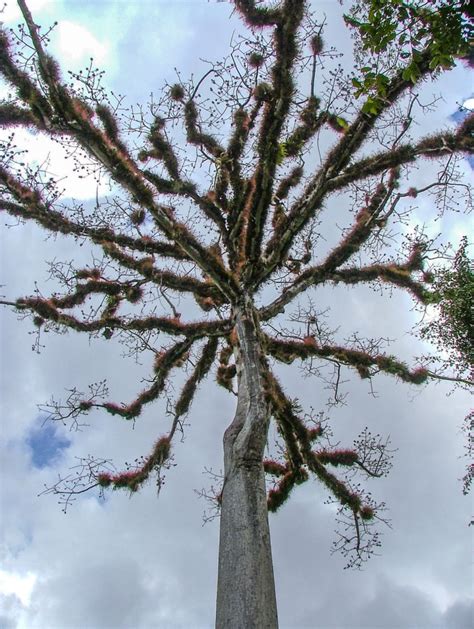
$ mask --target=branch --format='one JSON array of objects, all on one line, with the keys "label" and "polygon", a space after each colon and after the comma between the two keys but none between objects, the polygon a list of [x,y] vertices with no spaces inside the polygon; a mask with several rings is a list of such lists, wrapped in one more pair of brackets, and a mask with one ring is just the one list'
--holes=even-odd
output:
[{"label": "branch", "polygon": [[29,107],[31,111],[31,116],[38,129],[46,129],[52,132],[52,123],[53,111],[49,102],[26,73],[15,66],[9,52],[9,41],[3,28],[0,32],[0,71],[3,75],[17,90],[19,96]]},{"label": "branch", "polygon": [[254,105],[253,109],[250,114],[243,108],[239,107],[233,114],[233,123],[234,129],[227,146],[227,154],[230,160],[230,179],[233,189],[235,201],[239,199],[243,191],[243,182],[240,176],[241,168],[240,160],[246,143],[250,133],[254,125],[256,116],[262,105],[262,101],[257,101]]},{"label": "branch", "polygon": [[453,382],[463,384],[470,386],[474,386],[474,380],[470,380],[455,376],[447,376],[435,373],[436,372],[427,371],[427,375],[431,378],[437,380],[441,380]]},{"label": "branch", "polygon": [[66,513],[69,506],[75,501],[77,496],[100,486],[98,479],[100,474],[105,470],[109,471],[111,467],[111,460],[103,459],[97,460],[90,456],[86,458],[79,458],[79,464],[70,468],[76,471],[65,477],[59,477],[59,479],[52,487],[45,486],[45,490],[38,495],[47,494],[59,495],[59,504],[63,505],[62,511]]},{"label": "branch", "polygon": [[293,403],[288,399],[276,377],[267,367],[265,377],[267,384],[267,389],[266,393],[271,412],[276,421],[280,433],[285,443],[287,459],[290,471],[296,471],[301,469],[304,461],[301,452],[301,444],[309,445],[314,438],[320,435],[313,435],[306,427],[303,422],[295,412]]},{"label": "branch", "polygon": [[[81,147],[103,165],[114,180],[121,184],[141,206],[147,207],[157,225],[169,239],[175,242],[208,274],[229,298],[235,297],[238,291],[234,280],[219,261],[211,256],[185,225],[176,220],[169,209],[155,203],[152,192],[146,184],[144,178],[135,162],[126,151],[124,146],[92,123],[92,115],[87,105],[76,98],[72,97],[66,88],[60,84],[58,72],[55,63],[44,51],[35,25],[24,1],[21,0],[20,5],[26,21],[38,58],[41,76],[47,85],[55,114],[60,120],[60,131],[74,137]],[[14,82],[15,76],[19,72],[9,55],[7,45],[1,46],[6,41],[0,39],[0,56],[6,59],[6,64],[9,74],[7,78]],[[48,119],[51,126],[58,125],[48,104]],[[25,97],[21,98],[32,108],[31,102]]]},{"label": "branch", "polygon": [[[348,268],[330,271],[327,267],[329,261],[334,261],[334,252],[330,254],[324,263],[307,269],[296,278],[290,286],[286,287],[280,296],[267,306],[260,309],[259,314],[261,320],[266,321],[277,315],[302,292],[310,287],[328,283],[337,283],[342,282],[348,284],[364,283],[376,281],[382,281],[409,290],[421,303],[429,303],[432,297],[424,284],[415,280],[411,276],[411,272],[421,270],[420,250],[415,248],[412,254],[404,264],[389,263],[385,264],[375,264],[359,268]],[[339,246],[335,251],[339,251]]]},{"label": "branch", "polygon": [[310,96],[305,106],[300,115],[302,124],[298,125],[282,144],[284,148],[285,157],[296,157],[302,154],[305,147],[318,131],[328,120],[330,116],[327,112],[323,112],[319,113],[320,100],[314,96]]},{"label": "branch", "polygon": [[38,117],[28,110],[17,106],[12,103],[0,104],[0,127],[4,128],[8,128],[12,126],[29,127],[34,127],[38,130],[44,131],[46,127]]},{"label": "branch", "polygon": [[235,0],[235,7],[251,27],[256,27],[273,26],[279,23],[281,16],[281,9],[275,8],[262,8],[256,6],[255,0]]},{"label": "branch", "polygon": [[157,484],[159,489],[164,481],[161,475],[162,468],[166,466],[171,457],[171,436],[161,437],[156,443],[150,455],[146,458],[143,457],[141,464],[134,470],[129,469],[125,471],[115,474],[108,472],[101,472],[97,477],[97,484],[102,488],[112,487],[114,489],[126,488],[131,492],[136,492],[148,479],[151,473],[157,473]]},{"label": "branch", "polygon": [[198,194],[196,185],[189,181],[185,181],[181,178],[179,170],[178,159],[174,150],[171,144],[163,132],[165,121],[158,117],[155,117],[155,121],[152,126],[148,138],[153,147],[153,150],[144,150],[139,153],[138,160],[144,161],[151,157],[164,163],[171,179],[165,179],[148,170],[141,171],[146,180],[154,185],[158,192],[165,194],[173,194],[186,197],[192,199],[204,213],[208,217],[215,223],[224,237],[225,233],[225,223],[219,210],[210,200]]},{"label": "branch", "polygon": [[33,220],[44,228],[55,233],[69,234],[81,237],[87,237],[96,244],[111,243],[134,250],[171,258],[189,261],[193,261],[179,246],[169,243],[158,241],[146,236],[135,238],[114,232],[111,228],[96,228],[72,221],[46,203],[39,201],[40,193],[34,189],[23,186],[18,179],[13,185],[14,180],[12,175],[0,167],[0,181],[6,184],[8,180],[10,187],[14,186],[17,192],[15,196],[24,202],[23,196],[38,201],[22,205],[0,198],[0,209],[23,220]]},{"label": "branch", "polygon": [[188,354],[194,341],[188,338],[183,341],[178,341],[168,349],[157,354],[154,365],[154,378],[151,386],[140,393],[135,400],[127,405],[108,402],[102,403],[91,401],[81,401],[78,406],[82,412],[88,412],[92,407],[102,408],[112,415],[118,415],[128,420],[134,419],[140,415],[144,405],[148,404],[156,400],[163,391],[169,374],[172,368],[176,366],[183,361]]},{"label": "branch", "polygon": [[[332,192],[340,189],[355,181],[359,181],[382,172],[389,168],[393,168],[414,161],[419,155],[429,158],[438,157],[456,152],[474,153],[474,139],[470,131],[465,128],[461,128],[455,133],[449,132],[435,136],[429,136],[421,140],[415,145],[406,144],[392,150],[376,154],[368,158],[359,161],[349,167],[330,182],[327,189]],[[474,113],[471,117],[474,124]]]},{"label": "branch", "polygon": [[346,284],[364,283],[371,282],[378,280],[406,289],[411,292],[413,296],[423,304],[431,303],[433,296],[426,288],[424,284],[413,279],[410,275],[410,270],[404,265],[387,264],[387,265],[376,264],[358,269],[354,268],[348,269],[342,269],[331,274],[330,281],[337,284],[340,281]]},{"label": "branch", "polygon": [[12,305],[19,310],[26,310],[36,313],[43,320],[51,321],[55,323],[75,330],[79,332],[96,332],[100,330],[123,330],[144,331],[157,330],[176,336],[183,335],[187,338],[195,340],[204,336],[224,336],[230,333],[232,326],[230,320],[226,319],[219,320],[184,323],[176,318],[150,316],[136,319],[129,319],[108,315],[106,310],[106,315],[97,320],[89,321],[82,321],[71,315],[67,315],[59,311],[54,299],[46,299],[35,297],[19,298],[16,302],[4,301],[0,302],[6,305]]},{"label": "branch", "polygon": [[387,204],[394,189],[398,183],[399,172],[393,169],[390,174],[390,178],[387,185],[382,183],[378,185],[374,193],[368,202],[367,206],[361,209],[355,217],[355,221],[352,228],[346,236],[327,257],[325,261],[319,267],[322,275],[335,270],[350,259],[353,255],[359,251],[362,245],[366,242],[373,230],[377,227],[377,223],[376,219],[384,209]]},{"label": "branch", "polygon": [[375,368],[388,374],[399,377],[403,381],[415,384],[421,384],[427,380],[429,373],[425,368],[421,367],[410,370],[405,364],[394,357],[383,355],[372,355],[366,352],[345,347],[325,344],[318,344],[314,337],[307,337],[302,341],[282,341],[264,334],[267,352],[279,360],[288,364],[298,358],[302,360],[315,356],[325,359],[334,359],[344,365],[354,368],[359,374],[361,378],[370,378],[372,374],[370,368]]},{"label": "branch", "polygon": [[275,53],[275,62],[271,70],[272,83],[270,93],[266,102],[263,117],[259,131],[257,148],[258,162],[252,179],[254,183],[251,196],[248,200],[248,215],[245,227],[245,252],[241,252],[245,258],[246,273],[252,277],[255,263],[260,256],[261,247],[268,210],[271,203],[276,170],[279,158],[279,142],[284,124],[289,113],[294,89],[292,72],[298,49],[296,34],[304,14],[304,1],[286,0],[281,10],[281,18],[274,31]]},{"label": "branch", "polygon": [[187,134],[187,140],[191,144],[205,148],[214,158],[220,158],[225,152],[224,148],[219,143],[211,134],[202,132],[199,127],[197,107],[193,99],[189,99],[184,106],[184,118]]},{"label": "branch", "polygon": [[192,183],[180,179],[174,180],[165,180],[149,170],[142,170],[141,172],[147,181],[154,185],[158,192],[165,194],[171,194],[191,199],[203,212],[209,218],[215,223],[223,237],[227,238],[227,233],[224,220],[219,209],[208,196],[203,196],[198,193],[196,186]]},{"label": "branch", "polygon": [[[293,205],[288,216],[274,233],[267,245],[263,262],[255,272],[254,277],[257,284],[261,284],[282,262],[292,245],[295,237],[303,228],[321,206],[330,188],[331,181],[336,178],[347,165],[351,158],[367,139],[369,132],[374,126],[381,114],[393,105],[400,95],[414,85],[411,81],[403,78],[404,69],[400,69],[387,87],[384,99],[380,104],[377,113],[366,113],[362,108],[354,122],[350,125],[334,148],[330,152],[323,164],[298,200]],[[429,64],[430,58],[429,50],[425,50],[420,56],[419,68],[420,72],[419,80],[430,72]]]},{"label": "branch", "polygon": [[100,496],[103,497],[104,488],[111,487],[115,489],[126,488],[135,493],[145,482],[153,471],[156,475],[158,489],[160,489],[164,481],[162,469],[170,467],[171,453],[170,437],[162,437],[156,442],[150,455],[137,460],[134,466],[127,465],[127,470],[119,473],[112,472],[113,466],[109,460],[103,459],[96,459],[90,456],[83,458],[79,458],[79,464],[73,467],[76,472],[58,480],[54,485],[45,489],[41,494],[47,494],[51,493],[60,497],[59,503],[63,505],[63,512],[66,513],[68,507],[75,501],[77,496],[98,487],[100,488]]},{"label": "branch", "polygon": [[239,251],[243,248],[242,236],[248,211],[248,202],[251,192],[251,180],[240,180],[240,158],[258,115],[265,102],[261,98],[257,98],[248,117],[241,114],[237,111],[234,117],[235,130],[229,141],[227,153],[231,161],[230,181],[234,189],[234,198],[230,205],[230,210],[228,218],[228,227],[229,235],[228,239],[230,251],[232,255],[232,264],[234,268],[239,266]]},{"label": "branch", "polygon": [[192,374],[183,387],[179,398],[175,407],[175,419],[172,430],[170,434],[170,438],[172,437],[176,428],[179,418],[187,413],[194,397],[197,387],[200,382],[207,374],[211,368],[216,356],[218,341],[218,337],[211,337],[202,351],[201,357],[197,363]]},{"label": "branch", "polygon": [[113,243],[106,242],[102,244],[104,250],[107,255],[116,260],[124,267],[134,270],[148,280],[160,286],[164,286],[169,288],[183,292],[191,292],[202,297],[220,297],[225,299],[213,285],[200,281],[190,276],[184,276],[154,268],[154,260],[150,257],[138,259],[128,255],[121,250]]},{"label": "branch", "polygon": [[[326,465],[349,467],[358,466],[369,476],[379,477],[387,474],[390,468],[391,452],[387,449],[388,441],[382,444],[378,436],[374,438],[366,429],[355,442],[356,449],[349,450],[339,449],[322,449],[315,451],[311,449],[312,442],[322,434],[320,425],[316,430],[308,430],[295,413],[294,406],[283,392],[276,378],[268,370],[266,378],[268,383],[267,392],[271,408],[286,446],[285,459],[283,464],[270,460],[264,461],[264,471],[279,479],[268,493],[268,509],[274,512],[287,500],[293,488],[309,479],[307,469],[315,475],[330,491],[340,506],[339,515],[347,509],[352,517],[352,524],[355,530],[355,536],[350,538],[344,535],[342,544],[335,543],[335,549],[341,550],[345,556],[355,552],[355,558],[350,560],[349,564],[359,567],[365,556],[373,553],[373,548],[379,545],[377,533],[369,535],[378,510],[384,510],[383,503],[379,505],[374,504],[369,494],[365,499],[358,487],[354,489],[346,480],[342,480],[327,470]],[[349,547],[352,542],[356,542],[354,548]]]}]

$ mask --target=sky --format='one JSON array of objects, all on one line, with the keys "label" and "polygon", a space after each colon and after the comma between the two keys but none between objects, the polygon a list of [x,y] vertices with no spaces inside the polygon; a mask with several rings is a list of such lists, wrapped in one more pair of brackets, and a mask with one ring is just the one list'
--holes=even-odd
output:
[{"label": "sky", "polygon": [[[167,427],[160,404],[146,410],[133,429],[125,422],[99,413],[87,417],[90,425],[77,432],[45,422],[37,406],[73,387],[84,390],[89,383],[108,378],[112,399],[132,400],[148,367],[122,357],[122,346],[101,339],[92,343],[78,335],[43,335],[41,353],[32,352],[32,324],[5,308],[1,310],[0,398],[1,406],[0,441],[0,628],[5,629],[206,629],[214,625],[219,520],[202,524],[208,505],[198,494],[214,483],[206,469],[218,474],[222,469],[222,435],[233,416],[234,400],[208,378],[199,391],[188,419],[184,441],[174,446],[174,464],[158,497],[152,482],[134,497],[115,491],[102,501],[92,493],[84,495],[64,514],[54,495],[37,495],[77,463],[77,458],[88,454],[112,459],[118,467],[149,451],[150,445]],[[384,528],[380,552],[359,571],[344,570],[345,558],[329,553],[334,536],[334,507],[326,503],[326,491],[314,480],[295,490],[290,501],[270,520],[280,628],[464,629],[473,625],[471,498],[462,496],[465,436],[460,429],[471,402],[467,394],[442,383],[418,389],[380,375],[375,381],[376,397],[358,378],[347,381],[348,404],[331,410],[331,427],[347,446],[366,425],[373,432],[389,436],[396,451],[391,475],[368,486],[375,496],[388,504],[391,528]],[[165,80],[173,81],[175,66],[186,76],[203,73],[202,59],[223,57],[233,32],[241,28],[228,3],[197,0],[184,2],[35,0],[28,3],[38,23],[46,25],[59,21],[50,42],[63,67],[75,71],[88,65],[90,56],[107,71],[105,83],[115,92],[127,95],[129,103],[146,102],[150,92],[158,93]],[[45,260],[64,260],[89,255],[65,238],[51,239],[32,225],[14,226],[12,220],[1,218],[0,293],[9,299],[33,293],[37,279],[47,290]],[[373,335],[396,337],[401,354],[418,354],[425,349],[408,333],[415,319],[411,298],[401,293],[379,299],[370,290],[347,290],[332,297],[340,322],[350,330],[354,321]],[[462,64],[437,82],[424,87],[423,96],[441,95],[436,110],[418,121],[420,133],[459,124],[458,105],[473,97],[472,77]],[[303,377],[296,368],[282,371],[283,385],[307,407],[323,408],[327,393],[320,381]],[[461,213],[434,219],[433,209],[421,203],[416,212],[431,231],[456,244],[470,226]],[[313,4],[328,20],[327,40],[342,48],[346,67],[351,66],[350,43],[341,26],[339,2],[330,0]],[[69,196],[86,200],[95,198],[96,184],[70,176],[65,182]],[[41,137],[18,133],[18,139],[27,143],[33,160],[45,155],[45,143]],[[51,169],[64,173],[63,156],[57,147],[49,147]],[[7,26],[20,22],[15,3],[9,2],[2,18]],[[466,159],[463,168],[472,185],[472,171]],[[413,176],[422,179],[430,163]]]}]

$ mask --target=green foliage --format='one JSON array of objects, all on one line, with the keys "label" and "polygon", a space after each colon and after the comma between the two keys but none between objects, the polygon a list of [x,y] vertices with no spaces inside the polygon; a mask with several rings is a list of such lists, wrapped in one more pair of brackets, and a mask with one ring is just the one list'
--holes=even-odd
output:
[{"label": "green foliage", "polygon": [[382,53],[393,41],[402,49],[402,57],[409,58],[413,51],[428,47],[432,54],[433,63],[431,67],[451,67],[454,57],[467,54],[469,49],[470,24],[467,5],[463,0],[418,0],[406,2],[402,0],[359,0],[352,9],[350,14],[345,15],[346,22],[359,30],[362,39],[363,49],[376,53]]},{"label": "green foliage", "polygon": [[467,5],[463,0],[379,0],[358,0],[352,8],[350,13],[344,16],[346,23],[358,31],[362,50],[365,54],[372,54],[373,62],[364,66],[360,69],[362,76],[353,78],[353,84],[356,89],[356,98],[368,93],[371,97],[364,107],[365,112],[369,114],[377,114],[380,109],[377,105],[377,99],[384,99],[389,79],[379,68],[379,56],[392,46],[396,48],[399,57],[405,65],[402,75],[402,79],[415,83],[420,77],[421,51],[429,52],[429,68],[433,71],[452,68],[455,59],[469,54],[471,30]]},{"label": "green foliage", "polygon": [[438,270],[434,275],[433,286],[438,299],[438,318],[421,328],[421,337],[430,341],[437,346],[440,351],[448,352],[449,356],[448,362],[460,373],[472,373],[474,364],[474,266],[467,253],[468,245],[467,237],[463,237],[460,247],[455,257],[451,268]]},{"label": "green foliage", "polygon": [[278,144],[278,148],[276,160],[277,165],[281,165],[283,162],[287,154],[287,150],[286,143],[283,142]]}]

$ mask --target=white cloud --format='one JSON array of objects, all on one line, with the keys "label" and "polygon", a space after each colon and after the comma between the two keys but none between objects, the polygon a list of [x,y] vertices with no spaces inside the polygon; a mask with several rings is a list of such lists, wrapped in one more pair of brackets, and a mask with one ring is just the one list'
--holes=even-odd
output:
[{"label": "white cloud", "polygon": [[91,159],[83,155],[74,147],[66,147],[55,141],[50,140],[45,134],[24,129],[15,129],[15,141],[19,148],[28,150],[23,157],[32,168],[41,168],[47,178],[51,177],[57,182],[58,188],[62,193],[63,197],[68,197],[80,200],[95,198],[96,194],[100,195],[111,190],[105,178],[98,181],[92,176],[81,176],[83,171],[75,167],[75,156],[81,164],[90,163]]},{"label": "white cloud", "polygon": [[79,24],[68,20],[62,20],[58,22],[55,41],[58,52],[66,65],[70,64],[79,65],[86,63],[90,57],[94,57],[94,62],[102,65],[107,62],[109,51],[108,45],[100,41],[93,35],[91,31]]},{"label": "white cloud", "polygon": [[470,98],[463,102],[463,107],[470,110],[474,110],[474,98]]},{"label": "white cloud", "polygon": [[[0,23],[3,22],[7,23],[17,21],[23,17],[17,3],[15,0],[11,0],[5,4],[4,11],[0,13]],[[50,0],[28,0],[28,6],[31,12],[37,16],[40,12],[46,8],[51,4]]]},{"label": "white cloud", "polygon": [[10,572],[0,569],[0,593],[6,595],[15,594],[25,607],[29,604],[31,596],[37,577],[33,573],[29,572],[24,575],[13,572]]}]

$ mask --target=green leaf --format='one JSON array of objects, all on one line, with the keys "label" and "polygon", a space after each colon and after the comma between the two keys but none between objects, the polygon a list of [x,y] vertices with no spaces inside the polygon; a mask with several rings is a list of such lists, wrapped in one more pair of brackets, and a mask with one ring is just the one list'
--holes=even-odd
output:
[{"label": "green leaf", "polygon": [[340,117],[336,117],[336,122],[337,120],[338,125],[344,129],[348,129],[349,128],[349,124],[345,119]]},{"label": "green leaf", "polygon": [[417,83],[416,82],[420,75],[420,71],[414,59],[404,70],[402,73],[402,77],[404,80],[408,80],[413,83]]},{"label": "green leaf", "polygon": [[379,112],[380,108],[380,102],[379,102],[375,99],[371,97],[369,97],[362,107],[362,111],[367,114],[371,115],[375,115]]},{"label": "green leaf", "polygon": [[276,161],[277,165],[281,165],[283,161],[287,154],[287,148],[286,143],[281,143],[278,145],[278,149]]}]

